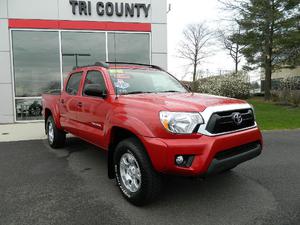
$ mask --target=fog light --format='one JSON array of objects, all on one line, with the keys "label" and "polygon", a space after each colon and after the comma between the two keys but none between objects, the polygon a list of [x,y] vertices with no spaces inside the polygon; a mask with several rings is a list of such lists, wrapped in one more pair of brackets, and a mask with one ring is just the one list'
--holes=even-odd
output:
[{"label": "fog light", "polygon": [[194,158],[194,155],[178,155],[176,156],[175,157],[175,162],[176,166],[181,167],[185,167],[187,168],[191,166],[193,162]]},{"label": "fog light", "polygon": [[181,156],[177,156],[175,161],[176,161],[177,166],[178,165],[181,165],[184,161],[184,160],[183,156],[179,155]]}]

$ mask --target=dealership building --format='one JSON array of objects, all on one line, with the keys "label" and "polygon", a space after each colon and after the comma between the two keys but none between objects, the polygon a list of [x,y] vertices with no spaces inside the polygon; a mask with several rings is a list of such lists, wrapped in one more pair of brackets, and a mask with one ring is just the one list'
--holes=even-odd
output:
[{"label": "dealership building", "polygon": [[37,121],[42,119],[41,112],[41,95],[46,92],[59,89],[63,86],[64,77],[71,71],[73,67],[93,64],[98,61],[113,61],[152,64],[167,68],[167,14],[166,0],[126,0],[104,1],[92,0],[88,1],[66,0],[0,0],[0,66],[1,70],[0,79],[0,123],[8,123]]}]

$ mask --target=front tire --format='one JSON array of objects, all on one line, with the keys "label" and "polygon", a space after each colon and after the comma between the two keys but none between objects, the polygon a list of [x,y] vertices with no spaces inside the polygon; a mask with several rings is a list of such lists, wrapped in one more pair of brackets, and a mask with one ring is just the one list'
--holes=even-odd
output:
[{"label": "front tire", "polygon": [[49,116],[46,123],[46,131],[49,145],[53,148],[59,148],[64,146],[66,138],[66,133],[63,131],[57,128],[55,124],[54,120],[52,116]]},{"label": "front tire", "polygon": [[120,142],[117,146],[115,150],[114,157],[114,164],[115,174],[116,180],[121,192],[126,199],[130,202],[135,205],[140,206],[147,204],[153,201],[157,197],[160,192],[161,186],[161,179],[160,175],[155,172],[153,168],[149,158],[143,146],[137,139],[133,138],[129,138]]}]

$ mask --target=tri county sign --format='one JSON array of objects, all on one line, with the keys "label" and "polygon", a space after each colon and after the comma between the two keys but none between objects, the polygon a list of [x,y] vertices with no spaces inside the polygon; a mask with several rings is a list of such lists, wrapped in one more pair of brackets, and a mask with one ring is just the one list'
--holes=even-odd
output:
[{"label": "tri county sign", "polygon": [[92,5],[91,1],[83,1],[69,0],[69,2],[72,8],[72,11],[73,15],[78,15],[76,14],[90,16],[94,13],[96,13],[100,16],[108,16],[110,17],[115,15],[119,17],[143,17],[147,18],[149,16],[149,12],[152,4],[136,3],[114,2],[104,2],[100,1],[96,3],[95,8]]}]

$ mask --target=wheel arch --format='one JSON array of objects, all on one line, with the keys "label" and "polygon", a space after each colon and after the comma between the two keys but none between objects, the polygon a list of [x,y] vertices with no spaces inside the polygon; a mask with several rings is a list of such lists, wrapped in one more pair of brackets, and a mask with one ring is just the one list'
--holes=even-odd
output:
[{"label": "wheel arch", "polygon": [[45,130],[45,134],[47,134],[47,121],[50,115],[51,117],[52,115],[52,113],[50,109],[49,108],[45,108],[44,111],[44,122]]},{"label": "wheel arch", "polygon": [[[111,128],[109,141],[108,150],[108,164],[107,162],[108,168],[108,177],[111,179],[115,178],[113,163],[114,152],[117,145],[123,140],[130,138],[134,138],[140,142],[143,146],[145,150],[146,150],[146,148],[143,143],[137,135],[129,129],[117,126],[115,126]],[[144,152],[147,154],[148,158],[149,156],[147,152],[147,151]]]},{"label": "wheel arch", "polygon": [[58,109],[54,108],[55,109],[51,109],[48,107],[47,106],[44,110],[44,114],[45,128],[46,131],[46,125],[48,124],[46,124],[49,117],[50,116],[52,116],[54,120],[55,124],[58,129],[62,129],[62,127],[60,123],[59,116],[59,114]]}]

